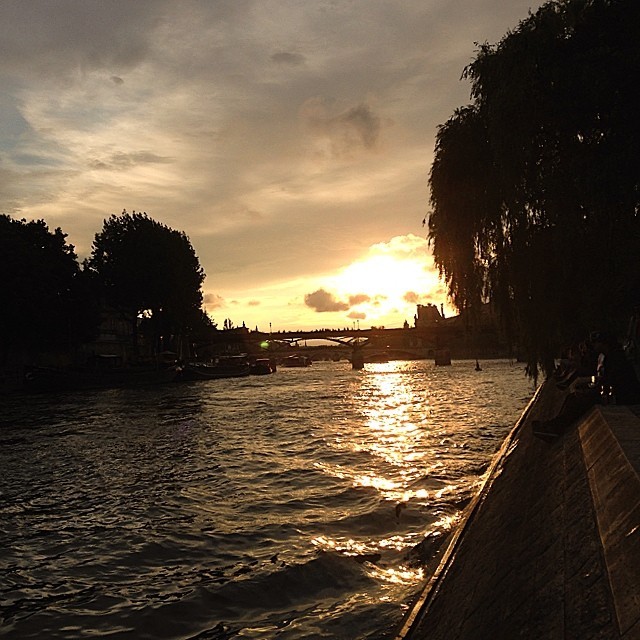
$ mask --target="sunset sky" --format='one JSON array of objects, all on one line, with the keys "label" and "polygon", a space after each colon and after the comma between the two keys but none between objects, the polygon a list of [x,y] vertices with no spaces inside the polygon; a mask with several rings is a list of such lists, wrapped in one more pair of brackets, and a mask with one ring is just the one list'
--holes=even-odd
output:
[{"label": "sunset sky", "polygon": [[417,303],[446,303],[445,291],[434,270],[421,222],[429,210],[428,178],[437,127],[469,100],[469,82],[460,79],[463,69],[474,57],[478,42],[495,42],[543,3],[530,0],[101,0],[1,0],[0,11],[0,212],[27,219],[41,218],[66,232],[81,259],[87,256],[105,217],[123,210],[145,211],[153,218],[188,235],[207,274],[204,289],[207,312],[221,325],[224,319],[267,330],[354,326],[399,326],[413,319]]}]

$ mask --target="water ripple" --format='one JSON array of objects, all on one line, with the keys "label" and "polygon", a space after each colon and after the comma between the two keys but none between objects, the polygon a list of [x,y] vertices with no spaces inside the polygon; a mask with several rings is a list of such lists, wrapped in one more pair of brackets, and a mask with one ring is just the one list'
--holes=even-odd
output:
[{"label": "water ripple", "polygon": [[83,638],[100,635],[128,638],[331,638],[376,637],[399,622],[405,603],[423,579],[422,563],[430,560],[473,493],[488,462],[533,392],[521,369],[504,362],[483,362],[483,373],[475,373],[471,362],[436,368],[429,362],[369,364],[363,372],[353,372],[346,363],[316,364],[308,369],[288,369],[271,376],[133,390],[118,390],[3,400],[0,422],[0,544],[6,569],[0,579],[0,635],[24,638]]}]

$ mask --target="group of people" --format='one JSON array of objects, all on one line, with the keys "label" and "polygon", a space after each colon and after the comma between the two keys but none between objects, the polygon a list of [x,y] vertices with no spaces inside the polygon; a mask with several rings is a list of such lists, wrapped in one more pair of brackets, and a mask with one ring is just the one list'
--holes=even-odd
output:
[{"label": "group of people", "polygon": [[563,360],[557,374],[556,384],[561,389],[566,389],[573,384],[574,388],[566,397],[558,415],[546,421],[533,421],[533,434],[546,441],[552,441],[559,437],[565,429],[583,415],[596,404],[640,404],[640,384],[633,365],[614,336],[605,332],[593,332],[588,342],[581,343],[577,353],[571,353],[569,358]]}]

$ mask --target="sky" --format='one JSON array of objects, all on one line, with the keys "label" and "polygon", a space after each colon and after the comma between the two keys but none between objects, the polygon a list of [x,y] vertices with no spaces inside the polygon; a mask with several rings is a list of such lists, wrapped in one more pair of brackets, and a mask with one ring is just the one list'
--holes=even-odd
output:
[{"label": "sky", "polygon": [[16,218],[41,219],[67,233],[80,259],[87,256],[104,219],[123,210],[147,212],[153,219],[187,234],[207,275],[203,288],[206,311],[221,326],[227,317],[237,326],[278,330],[413,325],[417,304],[433,303],[453,314],[433,263],[422,221],[429,212],[428,178],[437,130],[458,107],[469,103],[470,84],[460,76],[483,42],[495,43],[543,3],[529,0],[1,0],[0,13],[0,211]]}]

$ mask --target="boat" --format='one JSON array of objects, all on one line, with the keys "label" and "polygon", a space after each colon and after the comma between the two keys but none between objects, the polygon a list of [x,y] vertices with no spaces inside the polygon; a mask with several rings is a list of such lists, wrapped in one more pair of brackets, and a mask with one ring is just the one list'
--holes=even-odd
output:
[{"label": "boat", "polygon": [[215,379],[243,377],[250,375],[250,364],[246,357],[238,356],[225,356],[217,358],[214,362],[190,362],[183,365],[180,372],[179,379],[182,381],[206,380]]},{"label": "boat", "polygon": [[282,362],[282,366],[289,368],[296,367],[307,367],[311,365],[311,359],[306,356],[300,355],[292,355],[284,358]]},{"label": "boat", "polygon": [[275,362],[267,358],[258,358],[253,361],[250,366],[250,375],[267,375],[276,372],[276,366]]},{"label": "boat", "polygon": [[99,389],[141,387],[168,383],[176,380],[180,372],[177,367],[160,367],[139,365],[135,366],[104,369],[84,368],[60,368],[35,366],[30,368],[25,372],[24,381],[24,389],[28,392],[39,393]]}]

